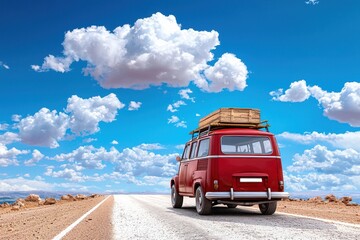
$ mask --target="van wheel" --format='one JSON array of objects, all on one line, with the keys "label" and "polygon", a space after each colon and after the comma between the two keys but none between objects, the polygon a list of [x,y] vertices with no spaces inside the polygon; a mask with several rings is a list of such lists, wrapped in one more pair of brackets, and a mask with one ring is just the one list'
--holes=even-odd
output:
[{"label": "van wheel", "polygon": [[227,207],[230,208],[236,208],[238,206],[235,204],[227,204]]},{"label": "van wheel", "polygon": [[259,204],[259,208],[262,214],[265,215],[271,215],[275,213],[277,207],[277,203],[276,201],[274,202]]},{"label": "van wheel", "polygon": [[199,186],[196,190],[195,199],[196,197],[196,209],[199,215],[207,215],[211,213],[212,206],[212,202],[206,198],[201,186]]},{"label": "van wheel", "polygon": [[171,200],[173,208],[181,208],[183,203],[183,196],[180,196],[177,191],[174,183],[171,188]]}]

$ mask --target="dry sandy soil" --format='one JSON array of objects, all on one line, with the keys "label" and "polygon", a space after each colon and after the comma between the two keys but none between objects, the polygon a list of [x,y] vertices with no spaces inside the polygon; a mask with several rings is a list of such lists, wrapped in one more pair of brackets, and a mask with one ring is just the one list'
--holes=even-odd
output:
[{"label": "dry sandy soil", "polygon": [[279,202],[278,206],[277,211],[282,212],[301,215],[312,217],[320,218],[338,221],[343,222],[351,223],[360,225],[360,205],[356,206],[347,206],[342,203],[333,203],[335,202],[327,203],[318,203],[303,201],[290,201],[286,200],[288,201],[283,201]]},{"label": "dry sandy soil", "polygon": [[[33,205],[29,207],[22,208],[19,210],[11,210],[11,208],[0,208],[0,239],[50,239],[54,237],[74,222],[104,199],[104,196],[78,201],[60,201],[54,205],[42,206]],[[344,222],[356,224],[360,224],[360,206],[346,206],[341,203],[313,203],[302,201],[283,201],[278,204],[278,211],[295,214]],[[110,197],[95,211],[88,216],[63,239],[75,239],[80,236],[86,239],[111,239],[113,234],[112,225],[113,197]]]},{"label": "dry sandy soil", "polygon": [[[61,232],[104,199],[104,196],[93,198],[89,198],[84,200],[74,201],[60,201],[53,205],[39,206],[34,203],[26,207],[19,210],[11,210],[11,207],[5,208],[0,208],[0,239],[51,239]],[[91,214],[81,223],[77,226],[86,225],[83,229],[94,229],[95,224],[97,224],[105,227],[99,232],[99,228],[93,231],[89,231],[85,234],[93,234],[91,238],[87,239],[111,239],[112,234],[111,225],[112,198],[108,198],[97,210]],[[97,234],[104,234],[104,238],[96,238]],[[84,232],[80,235],[85,236]]]}]

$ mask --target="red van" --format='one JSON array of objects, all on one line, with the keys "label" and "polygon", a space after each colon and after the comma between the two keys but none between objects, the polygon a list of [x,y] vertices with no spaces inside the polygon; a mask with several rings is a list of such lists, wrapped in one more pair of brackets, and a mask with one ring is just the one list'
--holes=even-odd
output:
[{"label": "red van", "polygon": [[262,214],[267,215],[272,215],[276,210],[278,200],[288,198],[289,194],[284,191],[284,183],[280,153],[274,135],[268,132],[256,128],[232,127],[224,127],[210,128],[205,131],[200,131],[194,134],[192,140],[186,143],[182,156],[177,158],[180,163],[178,174],[171,179],[171,199],[173,208],[181,208],[184,196],[191,197],[195,197],[196,207],[197,212],[201,215],[211,214],[212,206],[219,204],[227,205],[228,208],[235,208],[239,205],[246,206],[252,206],[257,204]]}]

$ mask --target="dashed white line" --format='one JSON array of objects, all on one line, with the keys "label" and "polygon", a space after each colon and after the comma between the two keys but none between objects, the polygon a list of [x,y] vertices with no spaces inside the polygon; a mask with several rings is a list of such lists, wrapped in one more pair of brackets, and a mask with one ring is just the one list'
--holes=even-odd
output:
[{"label": "dashed white line", "polygon": [[90,214],[99,207],[102,203],[106,201],[110,196],[107,196],[107,197],[90,210],[77,220],[69,226],[59,234],[52,239],[55,240],[60,240],[68,233],[77,225]]}]

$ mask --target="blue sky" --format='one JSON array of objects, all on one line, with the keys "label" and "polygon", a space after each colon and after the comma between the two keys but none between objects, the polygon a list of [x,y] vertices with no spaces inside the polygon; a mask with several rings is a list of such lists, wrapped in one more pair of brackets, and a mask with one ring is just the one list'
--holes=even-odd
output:
[{"label": "blue sky", "polygon": [[272,132],[277,135],[283,158],[286,190],[292,192],[318,190],[360,192],[360,133],[357,129],[360,125],[360,30],[359,1],[314,0],[238,1],[153,1],[77,1],[69,3],[62,1],[1,1],[0,10],[0,191],[21,190],[84,190],[94,192],[116,191],[129,192],[167,192],[169,179],[177,170],[175,157],[182,152],[181,146],[191,137],[187,134],[196,127],[200,118],[221,107],[260,108],[262,119],[269,120]]}]

